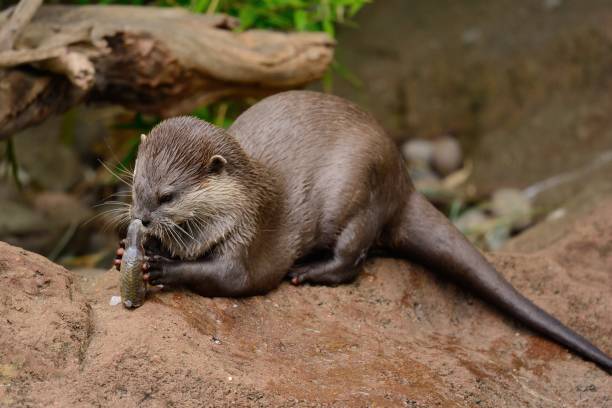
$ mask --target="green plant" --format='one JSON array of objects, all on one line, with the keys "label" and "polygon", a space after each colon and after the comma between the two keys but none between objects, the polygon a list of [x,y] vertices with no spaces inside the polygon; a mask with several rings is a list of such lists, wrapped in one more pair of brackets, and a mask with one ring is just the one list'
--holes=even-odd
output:
[{"label": "green plant", "polygon": [[335,34],[335,24],[347,24],[363,6],[372,0],[51,0],[49,3],[98,4],[154,5],[172,7],[183,7],[197,13],[211,13],[220,12],[237,17],[241,23],[237,30],[256,28],[301,31],[324,31],[334,38]]},{"label": "green plant", "polygon": [[[252,28],[261,28],[302,31],[326,31],[330,36],[335,37],[334,23],[347,23],[369,0],[179,0],[176,2],[196,12],[205,12],[209,13],[217,11],[238,17],[240,21],[240,30]],[[160,0],[169,3],[174,3],[174,0]]]},{"label": "green plant", "polygon": [[19,166],[15,151],[14,143],[12,138],[5,139],[5,149],[4,154],[1,159],[6,163],[4,167],[4,172],[3,176],[8,178],[12,178],[16,185],[18,189],[22,188],[21,180],[19,178]]}]

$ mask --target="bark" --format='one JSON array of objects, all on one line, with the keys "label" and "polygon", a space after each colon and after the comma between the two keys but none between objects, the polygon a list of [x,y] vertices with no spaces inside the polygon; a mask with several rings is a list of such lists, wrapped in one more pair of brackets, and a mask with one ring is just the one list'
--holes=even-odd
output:
[{"label": "bark", "polygon": [[7,12],[5,18],[8,21],[0,26],[0,51],[11,50],[13,47],[16,39],[30,21],[42,4],[43,0],[22,0],[18,5]]},{"label": "bark", "polygon": [[[321,77],[332,60],[334,42],[323,33],[283,33],[258,30],[234,33],[237,21],[225,15],[197,15],[175,8],[113,6],[42,6],[17,38],[12,49],[0,51],[0,140],[23,128],[40,122],[50,115],[60,113],[81,102],[115,103],[140,112],[156,114],[166,117],[189,112],[195,108],[223,98],[259,96],[302,86]],[[15,14],[9,10],[0,15],[1,33]]]}]

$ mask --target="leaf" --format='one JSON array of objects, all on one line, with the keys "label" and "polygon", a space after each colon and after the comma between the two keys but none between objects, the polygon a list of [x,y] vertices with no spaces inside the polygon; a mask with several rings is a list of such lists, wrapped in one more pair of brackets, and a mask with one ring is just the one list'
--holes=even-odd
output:
[{"label": "leaf", "polygon": [[14,181],[19,191],[22,189],[22,184],[19,178],[19,166],[15,150],[13,139],[11,136],[6,141],[5,157],[10,167],[10,171]]},{"label": "leaf", "polygon": [[335,38],[335,29],[331,19],[327,19],[323,21],[323,28],[324,30],[330,37]]},{"label": "leaf", "polygon": [[334,60],[331,65],[332,69],[339,75],[353,86],[357,88],[362,88],[363,84],[362,80],[345,66],[336,60]]},{"label": "leaf", "polygon": [[253,26],[256,20],[257,16],[257,11],[254,7],[250,6],[245,6],[240,9],[239,14],[240,25],[240,29],[244,30]]},{"label": "leaf", "polygon": [[211,122],[213,117],[210,110],[208,106],[198,108],[192,112],[192,115],[200,119],[205,120]]},{"label": "leaf", "polygon": [[353,0],[353,2],[350,6],[349,12],[349,16],[351,17],[355,16],[358,11],[366,4],[370,3],[370,0]]},{"label": "leaf", "polygon": [[333,91],[333,75],[332,70],[328,69],[325,73],[322,79],[323,85],[323,89],[325,93],[332,93]]},{"label": "leaf", "polygon": [[298,10],[293,14],[295,30],[300,31],[306,31],[308,23],[308,15],[306,11],[304,10]]},{"label": "leaf", "polygon": [[191,10],[197,13],[202,13],[207,9],[210,2],[210,0],[195,0],[192,4],[190,8],[191,8]]}]

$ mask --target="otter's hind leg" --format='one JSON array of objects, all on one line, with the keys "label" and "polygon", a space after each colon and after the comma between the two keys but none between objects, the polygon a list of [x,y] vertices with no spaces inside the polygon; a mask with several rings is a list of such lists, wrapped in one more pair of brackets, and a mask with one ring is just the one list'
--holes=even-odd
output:
[{"label": "otter's hind leg", "polygon": [[375,239],[378,231],[378,225],[366,210],[351,219],[340,233],[333,249],[333,254],[331,258],[293,267],[288,274],[293,284],[309,283],[333,285],[348,282],[354,279],[358,274],[360,265],[366,257],[368,251]]}]

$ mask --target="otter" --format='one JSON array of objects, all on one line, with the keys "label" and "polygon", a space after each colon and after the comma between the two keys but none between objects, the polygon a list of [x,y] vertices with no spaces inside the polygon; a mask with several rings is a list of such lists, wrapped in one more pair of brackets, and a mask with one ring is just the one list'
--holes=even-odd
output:
[{"label": "otter", "polygon": [[[334,285],[350,282],[357,276],[366,257],[375,250],[414,260],[470,288],[487,301],[521,322],[610,372],[612,368],[612,359],[584,338],[567,327],[519,293],[448,220],[414,188],[398,148],[373,117],[354,104],[339,97],[310,91],[288,91],[265,98],[242,113],[227,131],[192,117],[176,117],[161,122],[143,138],[138,150],[133,177],[132,203],[127,215],[141,220],[147,235],[161,243],[162,251],[148,252],[143,269],[143,279],[154,285],[182,286],[205,296],[235,297],[263,294],[275,288],[287,277],[295,285],[304,283]],[[120,247],[115,262],[120,262],[123,251]]]}]

